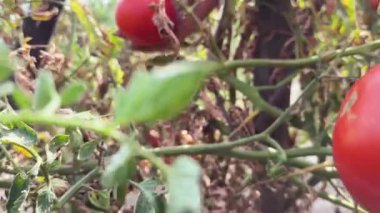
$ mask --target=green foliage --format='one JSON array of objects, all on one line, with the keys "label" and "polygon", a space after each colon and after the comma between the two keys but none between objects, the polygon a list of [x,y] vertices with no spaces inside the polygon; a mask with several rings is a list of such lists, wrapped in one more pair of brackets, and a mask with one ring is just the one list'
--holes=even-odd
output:
[{"label": "green foliage", "polygon": [[36,207],[35,212],[38,213],[49,213],[53,211],[53,208],[54,202],[56,199],[56,197],[54,193],[47,187],[44,187],[38,191],[37,199],[36,203]]},{"label": "green foliage", "polygon": [[[254,42],[261,38],[258,31],[248,35],[253,24],[248,16],[264,0],[252,5],[243,0],[227,1],[221,17],[226,31],[219,32],[219,21],[212,21],[202,26],[203,32],[190,37],[177,55],[164,52],[144,53],[130,50],[123,40],[115,35],[114,10],[115,0],[107,1],[88,0],[86,7],[78,0],[67,1],[54,37],[45,53],[43,67],[35,68],[28,57],[28,47],[20,34],[21,24],[27,11],[20,12],[21,5],[15,5],[15,1],[0,1],[0,36],[11,45],[20,37],[19,61],[10,60],[10,49],[0,41],[0,126],[0,142],[2,146],[3,173],[17,174],[9,180],[0,181],[9,191],[6,208],[8,212],[19,212],[26,199],[32,202],[36,212],[54,212],[59,207],[70,208],[72,198],[94,211],[108,212],[121,207],[133,192],[138,191],[137,201],[133,205],[135,213],[157,213],[200,212],[204,206],[201,190],[201,169],[197,162],[187,155],[208,155],[201,162],[205,176],[212,177],[209,173],[223,174],[237,168],[242,165],[245,174],[232,174],[239,193],[252,182],[239,183],[242,175],[250,177],[265,164],[264,178],[259,178],[271,188],[278,179],[297,190],[297,194],[288,195],[305,197],[305,188],[313,191],[312,185],[297,177],[298,169],[318,183],[322,180],[330,185],[337,176],[333,169],[325,169],[303,161],[305,156],[317,156],[321,163],[331,154],[331,131],[342,97],[350,82],[371,65],[379,62],[380,43],[376,32],[380,29],[380,17],[370,9],[366,1],[341,0],[331,9],[327,3],[317,12],[308,0],[292,1],[292,13],[283,13],[291,25],[292,34],[284,47],[280,47],[282,56],[296,56],[294,60],[247,59],[258,49]],[[303,90],[313,78],[319,78],[318,86],[307,91],[289,112],[292,119],[279,118],[276,122],[289,125],[294,147],[288,150],[281,148],[277,142],[263,143],[270,136],[257,134],[255,127],[250,127],[258,112],[266,112],[275,119],[284,112],[262,97],[292,83],[292,97],[298,86]],[[251,70],[262,66],[276,68],[270,79],[272,85],[252,85],[258,80]],[[286,81],[278,80],[284,75],[281,66],[295,71]],[[152,140],[159,140],[164,147],[144,147]],[[13,74],[20,74],[21,84],[8,79]],[[172,165],[167,165],[168,156],[173,157],[182,154]],[[340,203],[347,208],[357,208],[344,198]],[[9,110],[10,95],[19,109]],[[226,167],[224,158],[237,158],[245,161],[228,160]],[[226,10],[231,14],[231,20],[224,20]],[[209,159],[217,159],[216,165],[209,166]],[[218,13],[213,13],[211,20],[219,20]],[[42,1],[35,1],[32,6],[37,9]],[[239,149],[240,145],[249,145],[249,150]],[[276,31],[265,39],[282,34]],[[219,56],[219,42],[224,58]],[[59,56],[63,57],[63,64],[58,63]],[[216,28],[219,33],[207,32]],[[253,170],[251,160],[256,162]],[[266,24],[265,20],[254,21]],[[294,52],[287,52],[294,46]],[[212,186],[204,190],[213,190]]]},{"label": "green foliage", "polygon": [[200,165],[199,167],[198,163],[189,157],[182,156],[177,159],[173,164],[170,170],[168,180],[169,197],[168,208],[168,213],[187,212],[201,212],[202,206],[202,200],[200,184],[201,172]]},{"label": "green foliage", "polygon": [[55,136],[54,137],[49,143],[49,148],[51,152],[56,152],[61,148],[69,143],[69,139],[70,139],[69,135],[60,134]]},{"label": "green foliage", "polygon": [[13,64],[9,58],[10,51],[4,43],[0,37],[0,82],[5,80],[6,79],[11,75],[14,70],[13,69],[15,68]]},{"label": "green foliage", "polygon": [[147,179],[142,182],[138,183],[131,181],[132,184],[137,187],[140,191],[139,195],[136,202],[134,212],[137,213],[157,213],[164,212],[165,210],[165,205],[166,203],[164,198],[163,197],[163,192],[160,192],[159,189],[164,187],[160,181],[153,179]]},{"label": "green foliage", "polygon": [[13,82],[7,81],[3,83],[0,83],[0,97],[5,97],[3,96],[11,95],[14,90],[15,86]]},{"label": "green foliage", "polygon": [[25,173],[21,172],[16,175],[11,186],[6,206],[7,212],[12,213],[16,213],[20,212],[21,205],[22,205],[26,198],[29,192],[30,186],[30,177]]},{"label": "green foliage", "polygon": [[86,88],[84,82],[78,82],[80,81],[76,82],[73,82],[67,85],[61,92],[62,107],[63,106],[70,106],[73,104],[74,104],[79,101],[83,96],[86,90]]},{"label": "green foliage", "polygon": [[78,160],[82,161],[89,160],[91,156],[94,152],[97,147],[98,142],[94,141],[90,142],[88,142],[81,145],[79,149],[78,158]]},{"label": "green foliage", "polygon": [[12,96],[16,103],[16,105],[22,109],[30,109],[32,105],[32,98],[26,94],[25,93],[22,89],[18,88],[15,88],[13,91]]},{"label": "green foliage", "polygon": [[[9,122],[3,121],[3,124],[5,124],[5,126],[1,126],[0,130],[0,134],[1,136],[0,141],[3,143],[10,143],[19,144],[23,146],[27,146],[30,147],[35,146],[38,140],[37,135],[38,134],[34,131],[35,130],[23,122]],[[6,113],[10,113],[11,112],[3,111],[2,114]]]},{"label": "green foliage", "polygon": [[122,144],[118,152],[114,154],[111,158],[109,163],[104,172],[102,178],[102,182],[104,186],[109,188],[117,186],[123,186],[127,184],[130,178],[132,178],[136,171],[136,151],[133,145],[134,141],[129,141],[129,143]]},{"label": "green foliage", "polygon": [[110,206],[110,202],[111,198],[110,197],[110,193],[108,190],[104,190],[100,191],[99,190],[95,190],[88,193],[88,196],[87,196],[91,207],[98,210],[102,211],[106,211],[108,210]]},{"label": "green foliage", "polygon": [[56,90],[52,73],[45,71],[40,71],[39,76],[36,83],[36,87],[35,94],[33,98],[33,101],[32,106],[34,110],[42,110],[46,112],[47,113],[52,113],[59,108],[61,103],[61,99]]},{"label": "green foliage", "polygon": [[119,89],[115,97],[115,118],[118,123],[125,124],[129,123],[152,122],[160,120],[164,120],[172,118],[180,113],[193,100],[194,96],[201,86],[203,81],[209,74],[220,66],[216,63],[212,62],[181,62],[177,63],[173,63],[150,73],[138,72],[132,79],[131,85],[126,89]]}]

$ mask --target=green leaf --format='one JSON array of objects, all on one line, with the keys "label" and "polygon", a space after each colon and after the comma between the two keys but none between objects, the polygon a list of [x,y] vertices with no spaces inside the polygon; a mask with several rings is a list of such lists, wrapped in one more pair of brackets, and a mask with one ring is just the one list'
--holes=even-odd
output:
[{"label": "green leaf", "polygon": [[160,181],[152,179],[148,179],[140,183],[138,183],[131,181],[130,182],[137,187],[140,191],[140,193],[136,202],[134,210],[135,213],[158,213],[165,212],[165,201],[162,195],[163,193],[158,192],[157,189],[163,186],[160,182]]},{"label": "green leaf", "polygon": [[77,128],[67,128],[65,133],[69,135],[69,141],[70,141],[69,145],[71,149],[77,151],[83,143],[83,136],[81,130]]},{"label": "green leaf", "polygon": [[64,146],[65,146],[69,143],[69,139],[70,139],[69,135],[61,134],[55,136],[54,137],[49,143],[49,150],[54,153],[56,152]]},{"label": "green leaf", "polygon": [[97,191],[92,191],[88,192],[88,199],[93,208],[97,209],[98,210],[106,211],[109,210],[110,206],[110,192],[107,190],[101,190],[103,191],[95,190]]},{"label": "green leaf", "polygon": [[191,158],[186,156],[181,156],[175,161],[170,169],[168,180],[169,197],[168,208],[168,213],[188,212],[195,213],[201,212],[201,190],[200,183],[201,173],[201,169],[197,162]]},{"label": "green leaf", "polygon": [[151,73],[141,72],[136,73],[132,78],[131,83],[127,89],[120,89],[116,92],[115,101],[115,118],[118,123],[123,124],[130,122],[152,122],[172,118],[177,115],[188,106],[199,89],[203,81],[211,71],[215,70],[219,65],[213,62],[181,62],[174,63],[156,70]]},{"label": "green leaf", "polygon": [[62,106],[69,106],[76,103],[81,100],[86,90],[86,86],[85,86],[84,82],[73,82],[71,83],[65,87],[61,93]]},{"label": "green leaf", "polygon": [[12,94],[15,88],[15,84],[13,82],[7,81],[5,82],[0,84],[0,98],[8,95]]},{"label": "green leaf", "polygon": [[9,58],[10,49],[9,51],[9,49],[1,39],[0,42],[0,81],[2,81],[8,78],[12,73],[14,69],[14,67],[13,62],[12,64]]},{"label": "green leaf", "polygon": [[25,200],[29,192],[30,184],[30,178],[26,173],[22,172],[16,175],[11,187],[9,194],[8,201],[6,205],[7,212],[12,213],[18,213],[21,206]]},{"label": "green leaf", "polygon": [[[0,141],[4,143],[11,143],[23,145],[28,147],[32,147],[37,143],[38,139],[37,133],[34,131],[35,130],[23,122],[19,121],[20,122],[7,122],[5,119],[1,124],[6,125],[1,127],[0,130]],[[6,113],[14,113],[7,110],[0,113]]]},{"label": "green leaf", "polygon": [[78,156],[78,160],[81,161],[88,160],[94,152],[94,151],[97,147],[98,142],[96,141],[91,141],[93,142],[88,142],[81,145],[79,151]]},{"label": "green leaf", "polygon": [[112,187],[126,184],[129,180],[134,174],[136,169],[136,153],[131,143],[134,143],[134,141],[129,141],[129,142],[121,145],[120,149],[117,153],[113,155],[104,172],[102,178],[102,184],[107,187],[111,188]]},{"label": "green leaf", "polygon": [[38,213],[48,213],[52,212],[54,206],[53,205],[56,199],[56,195],[50,190],[46,187],[44,187],[38,191],[37,199],[36,203],[36,207],[35,212]]},{"label": "green leaf", "polygon": [[33,102],[33,109],[36,110],[43,110],[47,112],[45,113],[51,113],[58,109],[60,106],[61,101],[55,87],[55,82],[53,77],[51,73],[46,71],[40,71],[36,84],[35,95],[34,93]]},{"label": "green leaf", "polygon": [[22,89],[16,87],[13,92],[12,95],[13,98],[17,106],[21,109],[30,109],[32,105],[32,98],[26,94],[25,93]]}]

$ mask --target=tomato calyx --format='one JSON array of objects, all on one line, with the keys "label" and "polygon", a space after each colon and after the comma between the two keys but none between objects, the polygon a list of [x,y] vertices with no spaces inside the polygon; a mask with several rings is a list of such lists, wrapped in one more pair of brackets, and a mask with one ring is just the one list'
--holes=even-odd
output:
[{"label": "tomato calyx", "polygon": [[171,45],[175,51],[175,52],[179,52],[180,44],[180,43],[178,39],[173,30],[174,30],[175,25],[173,21],[171,21],[166,12],[165,5],[165,0],[160,0],[159,4],[155,3],[150,3],[149,7],[154,10],[154,14],[152,18],[153,23],[157,28],[159,34],[162,39],[164,39],[168,38],[170,41]]}]

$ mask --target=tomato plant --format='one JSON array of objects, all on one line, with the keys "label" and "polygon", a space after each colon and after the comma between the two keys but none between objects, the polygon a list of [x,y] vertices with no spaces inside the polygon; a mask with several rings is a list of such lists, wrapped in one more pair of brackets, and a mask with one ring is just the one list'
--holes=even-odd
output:
[{"label": "tomato plant", "polygon": [[[160,0],[120,0],[117,7],[115,16],[116,22],[118,27],[121,35],[131,41],[133,46],[142,47],[150,47],[159,46],[165,43],[165,40],[160,36],[159,31],[153,20],[155,13],[153,6],[159,4]],[[174,7],[172,0],[165,0],[165,10],[167,15],[171,21],[175,22],[176,13]]]},{"label": "tomato plant", "polygon": [[344,100],[340,110],[333,134],[333,154],[336,167],[340,177],[347,188],[354,198],[362,205],[372,211],[380,211],[380,205],[380,171],[378,168],[380,167],[380,127],[379,123],[380,117],[380,100],[379,96],[380,86],[380,64],[370,70],[352,86]]}]

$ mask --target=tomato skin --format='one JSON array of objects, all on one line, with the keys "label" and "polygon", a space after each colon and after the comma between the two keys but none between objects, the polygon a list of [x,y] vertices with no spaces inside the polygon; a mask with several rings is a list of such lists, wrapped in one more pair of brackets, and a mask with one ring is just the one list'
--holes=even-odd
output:
[{"label": "tomato skin", "polygon": [[344,100],[340,109],[333,133],[333,156],[338,173],[345,186],[357,202],[372,212],[380,212],[380,114],[380,65],[377,65],[371,69],[351,87]]},{"label": "tomato skin", "polygon": [[[115,15],[116,23],[122,36],[131,41],[133,46],[140,47],[151,47],[163,45],[166,41],[160,37],[157,27],[154,24],[152,19],[154,14],[153,8],[148,7],[153,4],[158,4],[160,0],[119,0],[118,3]],[[172,0],[165,0],[165,9],[169,19],[175,23],[176,19],[176,13],[174,5]]]},{"label": "tomato skin", "polygon": [[379,3],[379,0],[370,0],[370,5],[372,9],[376,11],[378,7]]}]

